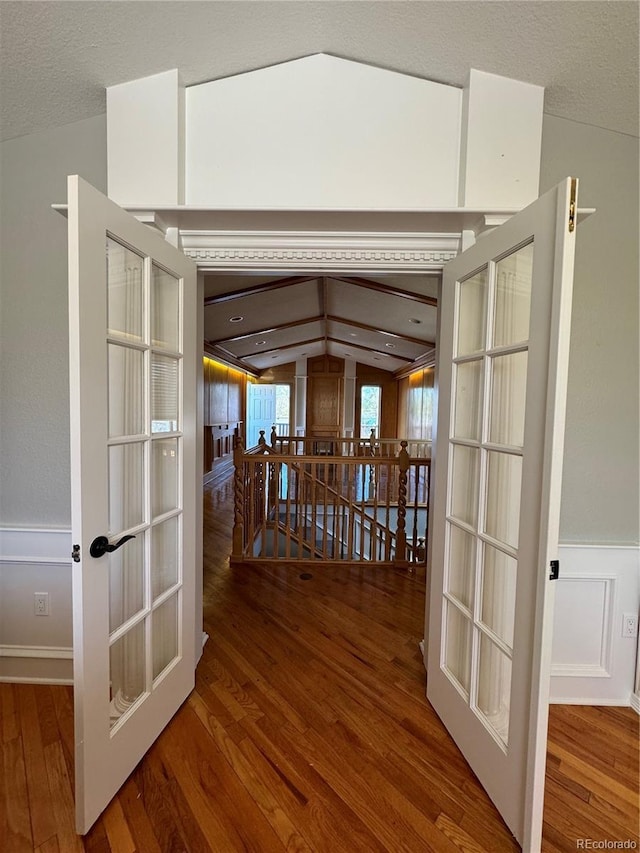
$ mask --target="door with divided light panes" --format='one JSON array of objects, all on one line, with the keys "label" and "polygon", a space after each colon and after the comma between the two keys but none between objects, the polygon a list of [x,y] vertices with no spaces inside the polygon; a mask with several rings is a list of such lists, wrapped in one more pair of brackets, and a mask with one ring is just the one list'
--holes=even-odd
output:
[{"label": "door with divided light panes", "polygon": [[157,233],[140,223],[76,176],[68,178],[71,439],[73,576],[76,828],[83,835],[91,826],[192,689],[195,665],[195,572],[198,539],[196,503],[200,490],[196,478],[196,384],[198,351],[195,265]]},{"label": "door with divided light panes", "polygon": [[552,562],[557,559],[558,532],[575,229],[576,180],[568,179],[445,266],[442,290],[438,363],[439,395],[432,530],[433,544],[428,612],[427,696],[525,852],[539,850],[541,841],[553,604]]}]

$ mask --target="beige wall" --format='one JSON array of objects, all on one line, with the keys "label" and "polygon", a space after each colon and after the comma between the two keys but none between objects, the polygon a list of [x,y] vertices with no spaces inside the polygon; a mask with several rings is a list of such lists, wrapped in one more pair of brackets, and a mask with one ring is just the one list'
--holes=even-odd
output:
[{"label": "beige wall", "polygon": [[579,226],[577,240],[561,523],[562,542],[634,544],[639,540],[639,387],[638,142],[636,138],[550,116],[544,116],[541,179],[541,193],[569,174],[580,178],[579,207],[597,207],[597,212]]}]

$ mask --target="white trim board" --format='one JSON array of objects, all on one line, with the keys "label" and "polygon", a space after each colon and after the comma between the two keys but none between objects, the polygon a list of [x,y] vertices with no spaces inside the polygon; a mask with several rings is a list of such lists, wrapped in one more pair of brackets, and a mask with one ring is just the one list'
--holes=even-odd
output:
[{"label": "white trim board", "polygon": [[0,645],[0,658],[23,658],[54,659],[58,660],[65,659],[73,660],[73,647],[34,646]]},{"label": "white trim board", "polygon": [[70,563],[71,541],[71,529],[0,527],[0,562],[23,562]]}]

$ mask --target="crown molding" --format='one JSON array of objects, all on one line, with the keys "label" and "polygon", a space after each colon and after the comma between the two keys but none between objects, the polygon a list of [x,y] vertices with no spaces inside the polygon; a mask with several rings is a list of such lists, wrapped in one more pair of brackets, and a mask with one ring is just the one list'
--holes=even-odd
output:
[{"label": "crown molding", "polygon": [[262,268],[266,271],[304,269],[340,271],[364,271],[368,269],[411,272],[438,271],[460,252],[460,234],[423,234],[283,232],[251,232],[181,231],[182,250],[204,271],[223,271]]}]

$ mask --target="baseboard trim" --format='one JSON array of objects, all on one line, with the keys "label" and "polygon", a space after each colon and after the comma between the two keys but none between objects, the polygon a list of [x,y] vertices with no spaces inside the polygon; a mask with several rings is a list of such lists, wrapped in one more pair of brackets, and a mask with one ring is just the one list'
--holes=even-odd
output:
[{"label": "baseboard trim", "polygon": [[635,710],[638,715],[640,715],[640,695],[637,693],[632,693],[630,703],[631,708]]},{"label": "baseboard trim", "polygon": [[549,699],[549,705],[576,705],[591,706],[614,707],[633,707],[632,701],[625,701],[617,698],[611,699],[599,699],[595,700],[590,697],[578,697],[572,696],[561,697],[555,696]]}]

